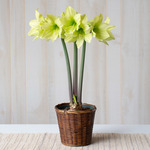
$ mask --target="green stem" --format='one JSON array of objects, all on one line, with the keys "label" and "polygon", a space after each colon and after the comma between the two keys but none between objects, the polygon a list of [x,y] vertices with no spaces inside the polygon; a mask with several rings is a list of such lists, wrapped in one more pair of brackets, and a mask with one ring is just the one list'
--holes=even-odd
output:
[{"label": "green stem", "polygon": [[77,85],[78,79],[77,81],[78,77],[78,51],[77,46],[75,41],[74,44],[74,57],[73,70],[73,96],[74,94],[77,99]]},{"label": "green stem", "polygon": [[72,79],[71,74],[70,63],[68,54],[66,44],[64,40],[64,39],[61,38],[62,43],[64,51],[66,62],[68,76],[68,80],[69,94],[70,101],[73,105],[73,99],[72,86]]},{"label": "green stem", "polygon": [[83,44],[82,51],[81,62],[80,71],[79,84],[79,89],[78,93],[79,95],[78,96],[79,104],[82,104],[82,91],[83,77],[84,68],[85,56],[86,47],[86,43],[85,40]]}]

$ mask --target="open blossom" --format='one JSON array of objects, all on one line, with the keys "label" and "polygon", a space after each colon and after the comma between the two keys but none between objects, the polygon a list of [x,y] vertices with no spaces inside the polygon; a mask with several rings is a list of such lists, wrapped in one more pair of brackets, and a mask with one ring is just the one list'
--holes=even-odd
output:
[{"label": "open blossom", "polygon": [[31,26],[31,29],[27,35],[36,37],[34,39],[40,38],[54,41],[58,38],[62,38],[67,42],[76,42],[78,48],[80,48],[85,40],[85,41],[90,43],[92,39],[92,36],[98,39],[99,41],[104,43],[108,45],[107,41],[114,40],[115,38],[112,33],[111,30],[115,28],[115,26],[110,25],[110,20],[107,16],[107,18],[105,22],[103,22],[103,17],[101,13],[100,15],[95,17],[94,20],[88,21],[87,17],[86,15],[82,15],[76,12],[72,7],[68,6],[65,11],[65,12],[62,13],[61,17],[56,16],[49,13],[45,19],[40,13],[39,15],[38,8],[35,12],[36,20],[34,20],[30,21],[29,25]]},{"label": "open blossom", "polygon": [[60,20],[60,17],[55,16],[50,14],[49,13],[45,19],[45,22],[42,26],[42,27],[44,30],[43,34],[43,38],[47,39],[48,40],[52,39],[52,41],[56,40],[59,36],[59,38],[61,37],[62,27],[63,26]]},{"label": "open blossom", "polygon": [[104,43],[108,45],[107,41],[113,40],[115,39],[112,33],[111,34],[111,30],[115,28],[115,26],[109,25],[110,21],[109,17],[108,16],[106,20],[103,24],[103,21],[102,23],[103,17],[101,13],[100,15],[95,17],[93,21],[89,22],[91,23],[92,30],[92,34],[94,38],[95,36],[99,41]]},{"label": "open blossom", "polygon": [[35,12],[36,20],[34,20],[30,21],[29,25],[31,26],[31,30],[29,31],[28,36],[34,36],[35,38],[33,39],[42,38],[43,38],[43,34],[44,30],[43,31],[42,25],[43,25],[45,21],[44,17],[40,14],[39,13],[37,8]]},{"label": "open blossom", "polygon": [[68,6],[65,11],[65,12],[62,13],[62,15],[61,19],[63,24],[64,31],[67,33],[72,33],[76,30],[78,30],[80,23],[81,18],[81,14],[77,13],[72,7]]},{"label": "open blossom", "polygon": [[67,34],[66,32],[66,34],[65,41],[68,42],[74,42],[76,41],[77,46],[79,49],[82,45],[84,41],[85,39],[85,41],[90,43],[92,38],[90,31],[91,29],[88,23],[87,17],[86,15],[82,15],[81,18],[80,24],[78,30],[76,30],[72,33]]}]

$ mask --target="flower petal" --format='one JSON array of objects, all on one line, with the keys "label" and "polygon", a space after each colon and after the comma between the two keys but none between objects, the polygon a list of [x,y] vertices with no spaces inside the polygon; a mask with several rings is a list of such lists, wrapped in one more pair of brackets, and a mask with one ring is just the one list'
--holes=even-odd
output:
[{"label": "flower petal", "polygon": [[95,17],[93,21],[93,23],[94,25],[98,23],[101,24],[103,19],[103,15],[101,13],[100,15]]},{"label": "flower petal", "polygon": [[93,37],[96,37],[96,33],[92,30],[92,33]]},{"label": "flower petal", "polygon": [[108,41],[113,40],[115,40],[115,38],[111,32],[112,31],[108,31],[108,33],[110,37],[109,36],[106,40]]},{"label": "flower petal", "polygon": [[81,18],[81,14],[76,14],[74,17],[75,20],[77,25],[81,24],[80,23]]},{"label": "flower petal", "polygon": [[65,16],[68,17],[73,16],[77,13],[76,12],[71,6],[68,6],[65,11]]},{"label": "flower petal", "polygon": [[57,18],[55,21],[56,24],[61,28],[63,25],[60,19],[61,18]]},{"label": "flower petal", "polygon": [[40,21],[44,20],[44,18],[40,13],[39,15],[38,9],[38,7],[35,12],[36,19],[39,21]]},{"label": "flower petal", "polygon": [[80,35],[76,42],[77,46],[77,48],[80,48],[82,45],[84,41],[83,37],[81,36]]},{"label": "flower petal", "polygon": [[92,38],[91,34],[89,34],[91,33],[87,34],[83,37],[85,37],[85,41],[89,43],[91,42]]},{"label": "flower petal", "polygon": [[103,42],[104,44],[109,45],[106,41],[107,40],[103,40],[99,39],[99,42]]},{"label": "flower petal", "polygon": [[108,39],[106,38],[110,37],[107,31],[101,31],[100,33],[96,34],[96,38],[104,40],[102,39]]},{"label": "flower petal", "polygon": [[53,42],[57,39],[58,35],[57,31],[55,31],[55,33],[54,31],[51,37],[51,38]]},{"label": "flower petal", "polygon": [[73,33],[75,31],[75,27],[74,26],[70,26],[65,28],[66,33]]},{"label": "flower petal", "polygon": [[82,22],[82,24],[87,24],[88,23],[87,16],[85,14],[81,16]]},{"label": "flower petal", "polygon": [[74,42],[78,39],[77,38],[76,36],[68,35],[70,34],[66,35],[65,40],[65,42]]},{"label": "flower petal", "polygon": [[110,20],[109,17],[107,17],[105,22],[106,24],[110,24]]},{"label": "flower petal", "polygon": [[46,20],[49,22],[54,22],[55,21],[57,17],[56,16],[51,14],[47,14]]},{"label": "flower petal", "polygon": [[28,32],[28,36],[37,36],[39,32],[38,31],[38,30],[34,28],[30,28],[32,29]]},{"label": "flower petal", "polygon": [[29,22],[29,24],[31,27],[35,27],[40,24],[39,23],[37,20],[33,20]]}]

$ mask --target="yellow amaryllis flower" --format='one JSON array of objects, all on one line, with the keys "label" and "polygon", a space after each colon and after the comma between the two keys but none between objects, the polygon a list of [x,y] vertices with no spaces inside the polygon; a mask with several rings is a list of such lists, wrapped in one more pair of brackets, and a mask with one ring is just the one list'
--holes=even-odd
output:
[{"label": "yellow amaryllis flower", "polygon": [[78,30],[80,23],[81,18],[81,14],[77,13],[72,7],[68,6],[65,11],[65,12],[62,13],[62,18],[61,18],[63,25],[63,27],[66,33],[72,33],[76,30]]},{"label": "yellow amaryllis flower", "polygon": [[41,25],[43,25],[45,21],[44,17],[40,14],[39,13],[37,8],[35,12],[36,20],[34,20],[30,21],[29,25],[31,26],[31,30],[29,31],[28,36],[35,36],[35,38],[33,39],[42,38],[43,38],[43,31],[44,31]]},{"label": "yellow amaryllis flower", "polygon": [[92,33],[93,37],[96,37],[99,41],[104,43],[108,45],[107,41],[114,40],[115,38],[111,32],[112,29],[116,27],[115,26],[109,25],[110,21],[111,20],[107,17],[106,21],[104,23],[102,22],[103,18],[102,14],[99,14],[101,15],[95,17],[94,20],[89,22],[91,25],[92,29]]},{"label": "yellow amaryllis flower", "polygon": [[43,38],[47,39],[48,40],[52,39],[53,42],[55,40],[59,37],[61,37],[62,30],[62,26],[63,26],[60,20],[60,17],[55,16],[50,14],[49,13],[45,19],[45,22],[42,26],[42,27],[44,30],[43,34]]},{"label": "yellow amaryllis flower", "polygon": [[92,38],[90,31],[91,29],[88,23],[87,17],[86,15],[82,15],[81,18],[81,20],[78,30],[76,30],[72,33],[66,33],[65,36],[66,36],[65,38],[65,42],[74,42],[76,41],[77,46],[79,49],[82,45],[84,41],[85,39],[85,41],[90,43]]},{"label": "yellow amaryllis flower", "polygon": [[52,41],[56,40],[57,38],[61,38],[65,39],[65,42],[75,42],[76,40],[77,46],[79,49],[83,43],[83,41],[90,42],[92,38],[91,34],[89,33],[92,33],[93,37],[97,38],[99,41],[104,43],[108,45],[107,41],[113,40],[115,39],[111,31],[115,26],[110,25],[110,19],[107,17],[106,21],[102,23],[103,19],[103,17],[101,13],[100,15],[95,17],[94,20],[88,21],[86,15],[82,15],[76,12],[72,7],[68,6],[65,11],[66,12],[63,12],[61,17],[58,17],[54,15],[48,14],[46,18],[45,18],[40,14],[39,13],[37,8],[35,12],[36,20],[34,20],[30,21],[29,25],[31,26],[31,29],[28,34],[30,36],[35,36],[34,40],[35,39],[39,38],[48,40],[52,39]]}]

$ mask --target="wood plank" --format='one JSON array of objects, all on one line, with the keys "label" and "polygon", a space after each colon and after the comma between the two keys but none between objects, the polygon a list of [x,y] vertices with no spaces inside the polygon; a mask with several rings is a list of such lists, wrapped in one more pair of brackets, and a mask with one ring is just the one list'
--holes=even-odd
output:
[{"label": "wood plank", "polygon": [[99,138],[98,143],[99,149],[104,150],[105,150],[104,143],[104,134],[102,132],[100,135],[99,133]]},{"label": "wood plank", "polygon": [[33,143],[34,145],[34,138],[38,137],[40,136],[35,136],[35,134],[28,134],[28,136],[25,143],[22,148],[22,150],[25,150],[30,148],[30,146],[31,148]]},{"label": "wood plank", "polygon": [[[150,104],[148,99],[149,95],[149,93],[147,90],[150,86],[146,83],[150,82],[150,79],[148,78],[150,71],[147,65],[149,62],[150,55],[148,47],[149,45],[149,36],[148,32],[146,32],[149,27],[150,21],[150,19],[147,20],[147,17],[143,14],[144,8],[144,1],[139,0],[137,1],[123,0],[121,5],[122,9],[122,26],[121,24],[122,30],[121,50],[121,54],[122,60],[121,58],[122,68],[122,82],[121,87],[122,111],[123,115],[122,118],[123,122],[121,123],[130,123],[134,124],[142,122],[144,123],[143,119],[144,120],[147,121],[150,119],[148,115],[144,115],[150,113],[149,108],[148,110],[146,106]],[[146,10],[145,15],[148,11],[149,13],[149,8],[150,6],[146,6],[148,7]],[[143,23],[145,19],[146,23],[143,24]],[[148,37],[147,39],[143,37]],[[147,45],[144,44],[147,43]]]},{"label": "wood plank", "polygon": [[37,137],[36,140],[34,139],[35,140],[33,145],[32,143],[33,150],[34,148],[35,150],[38,149],[40,149],[40,147],[42,143],[45,138],[45,134],[36,134],[36,138],[38,135],[38,139]]},{"label": "wood plank", "polygon": [[46,134],[45,138],[39,148],[41,150],[45,150],[49,148],[47,148],[49,144],[49,142],[50,142],[53,135],[54,134]]},{"label": "wood plank", "polygon": [[123,135],[121,136],[120,134],[121,144],[123,150],[128,150],[127,147],[126,138],[125,140],[125,135]]},{"label": "wood plank", "polygon": [[100,134],[96,133],[94,133],[92,137],[92,141],[93,149],[95,150],[99,150],[100,149],[99,145],[100,139],[101,141],[100,136]]},{"label": "wood plank", "polygon": [[122,145],[120,135],[115,133],[112,134],[113,136],[111,139],[113,138],[115,143],[114,146],[115,144],[116,150],[121,150],[122,149]]},{"label": "wood plank", "polygon": [[0,38],[0,123],[6,123],[4,124],[11,123],[11,59],[10,42],[10,5],[9,0],[4,0],[6,1],[0,1],[0,21],[1,19],[0,26],[0,31],[1,35]]},{"label": "wood plank", "polygon": [[139,60],[140,73],[139,80],[140,84],[139,85],[140,89],[139,90],[139,97],[140,101],[139,108],[140,109],[139,120],[140,120],[139,123],[144,124],[149,124],[150,120],[150,107],[149,109],[150,103],[150,82],[150,66],[149,68],[150,60],[150,39],[150,35],[149,37],[150,32],[149,28],[150,24],[150,16],[149,18],[150,10],[150,1],[143,1],[139,4],[141,4],[141,18],[139,22],[140,26],[140,35],[139,47],[140,51],[139,56],[140,57]]},{"label": "wood plank", "polygon": [[8,139],[9,139],[7,143],[6,141],[6,144],[4,148],[2,149],[9,149],[14,146],[16,145],[14,144],[16,141],[18,137],[18,134],[15,134],[11,136],[8,135]]},{"label": "wood plank", "polygon": [[113,33],[115,37],[115,41],[108,42],[109,44],[109,46],[107,46],[106,55],[107,66],[106,67],[107,71],[107,75],[108,97],[108,107],[107,112],[109,117],[108,122],[108,123],[112,124],[116,123],[121,123],[121,109],[120,90],[120,0],[116,0],[112,1],[111,0],[107,0],[107,13],[106,13],[107,15],[110,19],[110,24],[116,26],[116,28],[112,30],[112,34]]},{"label": "wood plank", "polygon": [[110,146],[112,150],[116,150],[117,144],[116,146],[116,141],[115,134],[111,133],[110,135],[109,133],[109,139],[110,143],[109,141],[110,145]]},{"label": "wood plank", "polygon": [[8,134],[4,134],[6,135],[2,135],[0,145],[0,149],[4,149],[9,143],[14,136],[12,135],[8,136]]},{"label": "wood plank", "polygon": [[130,140],[133,146],[134,147],[136,148],[134,149],[138,149],[137,142],[135,138],[135,136],[130,136]]},{"label": "wood plank", "polygon": [[20,141],[16,142],[18,143],[16,148],[19,149],[23,149],[23,148],[26,143],[27,139],[29,135],[29,134],[21,134],[20,137],[22,135],[22,139],[21,137]]},{"label": "wood plank", "polygon": [[12,55],[11,61],[11,65],[12,71],[11,75],[12,81],[12,87],[11,85],[12,91],[12,123],[17,123],[21,124],[22,123],[26,123],[26,62],[25,35],[25,1],[15,0],[17,1],[10,1],[10,8],[11,20],[10,24],[11,28],[11,57]]},{"label": "wood plank", "polygon": [[30,29],[29,25],[29,21],[35,19],[35,10],[40,7],[39,12],[45,15],[46,14],[47,6],[47,0],[37,0],[34,4],[33,1],[27,0],[26,1],[25,7],[26,15],[25,13],[26,19],[26,65],[27,93],[27,123],[47,123],[49,122],[49,118],[48,93],[48,55],[47,42],[44,40],[39,39],[35,41],[33,41],[33,37],[28,37],[27,34],[28,33]]},{"label": "wood plank", "polygon": [[49,150],[49,149],[54,150],[53,147],[54,147],[56,143],[55,142],[58,136],[58,134],[52,134],[51,138],[49,139],[49,143],[47,144],[46,149]]}]

